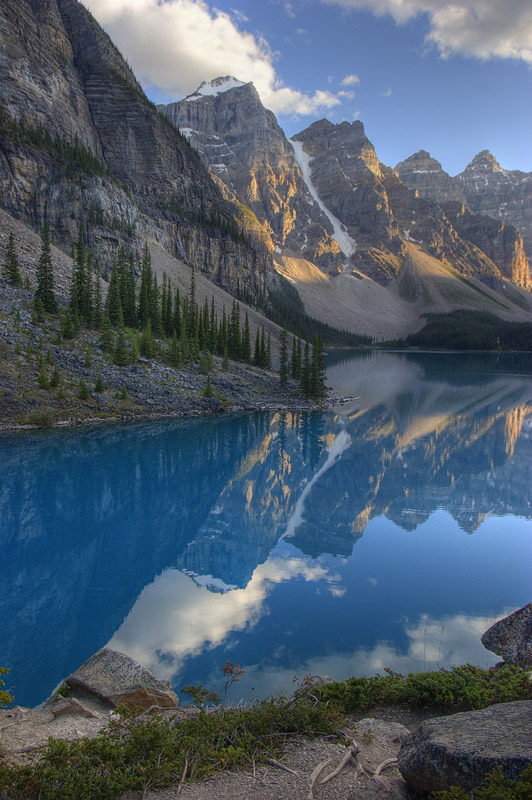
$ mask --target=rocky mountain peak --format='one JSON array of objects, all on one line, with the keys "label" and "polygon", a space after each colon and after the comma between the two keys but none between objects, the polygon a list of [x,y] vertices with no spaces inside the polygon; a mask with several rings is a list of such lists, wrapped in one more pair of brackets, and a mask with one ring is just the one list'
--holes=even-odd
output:
[{"label": "rocky mountain peak", "polygon": [[478,153],[466,167],[464,173],[478,171],[505,172],[496,159],[489,150],[485,149]]},{"label": "rocky mountain peak", "polygon": [[203,81],[197,90],[183,99],[186,101],[194,101],[200,98],[212,96],[213,97],[236,88],[240,88],[246,86],[253,86],[253,84],[246,84],[232,76],[222,76],[209,81]]},{"label": "rocky mountain peak", "polygon": [[395,168],[399,175],[402,176],[408,173],[413,174],[438,173],[443,173],[442,165],[425,150],[420,150],[403,161],[398,163]]}]

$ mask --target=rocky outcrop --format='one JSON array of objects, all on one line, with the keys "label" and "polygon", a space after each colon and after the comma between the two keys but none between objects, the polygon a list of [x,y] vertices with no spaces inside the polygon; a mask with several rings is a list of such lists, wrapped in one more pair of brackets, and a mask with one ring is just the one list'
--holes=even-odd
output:
[{"label": "rocky outcrop", "polygon": [[484,633],[481,638],[482,643],[487,649],[503,658],[506,663],[516,665],[526,669],[532,669],[532,602],[524,607],[497,622]]},{"label": "rocky outcrop", "polygon": [[66,679],[65,684],[72,689],[93,695],[113,707],[125,705],[132,709],[147,709],[153,705],[163,708],[174,708],[178,706],[178,698],[169,683],[157,680],[151,673],[127,655],[115,651],[108,648],[103,648],[90,658],[75,672]]},{"label": "rocky outcrop", "polygon": [[403,744],[398,754],[399,768],[409,787],[424,796],[433,791],[446,789],[454,785],[470,791],[484,782],[485,777],[494,769],[501,767],[505,776],[511,780],[517,779],[525,767],[532,764],[532,700],[494,705],[482,710],[427,720]]},{"label": "rocky outcrop", "polygon": [[442,202],[453,201],[464,203],[471,212],[488,216],[514,227],[522,234],[528,259],[532,259],[532,173],[527,173],[517,170],[506,170],[501,167],[493,155],[487,150],[481,151],[467,166],[463,172],[454,177],[447,174],[438,162],[425,151],[422,150],[396,165],[396,171],[406,184],[419,192],[421,196]]},{"label": "rocky outcrop", "polygon": [[311,195],[304,181],[292,147],[277,122],[274,114],[263,106],[257,91],[252,83],[243,83],[228,76],[205,83],[195,92],[179,102],[158,106],[162,113],[180,129],[200,155],[207,168],[223,182],[238,201],[250,209],[270,236],[274,246],[293,252],[302,252],[325,268],[338,266],[342,258],[337,244],[331,237],[332,231],[331,224]]},{"label": "rocky outcrop", "polygon": [[7,0],[0,10],[0,100],[2,115],[0,130],[0,204],[13,215],[39,229],[46,217],[56,241],[67,246],[76,238],[79,218],[84,220],[86,241],[109,261],[122,243],[139,252],[146,241],[156,242],[236,293],[239,281],[251,296],[263,293],[269,279],[275,281],[273,265],[264,247],[258,252],[238,241],[230,232],[235,225],[234,210],[223,197],[194,151],[147,99],[134,76],[111,41],[82,4],[71,0],[20,0]]},{"label": "rocky outcrop", "polygon": [[529,262],[524,247],[523,238],[516,228],[498,219],[481,214],[472,214],[462,202],[443,202],[442,207],[460,237],[472,243],[491,259],[499,268],[503,276],[522,288],[530,290],[532,286]]}]

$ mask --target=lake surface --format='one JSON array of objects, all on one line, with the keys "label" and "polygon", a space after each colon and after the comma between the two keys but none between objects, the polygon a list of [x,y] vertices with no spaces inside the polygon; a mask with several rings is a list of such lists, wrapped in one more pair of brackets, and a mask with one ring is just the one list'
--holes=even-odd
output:
[{"label": "lake surface", "polygon": [[105,644],[129,654],[178,689],[190,683],[221,689],[221,668],[229,658],[246,670],[242,682],[233,686],[231,699],[262,697],[281,687],[290,692],[294,676],[372,674],[388,668],[403,672],[469,662],[486,666],[498,660],[480,644],[480,635],[494,620],[531,601],[532,533],[532,394],[530,358],[521,356],[358,353],[339,352],[330,356],[329,383],[354,399],[325,414],[282,413],[102,426],[83,430],[44,431],[0,436],[0,665],[12,667],[6,681],[20,705],[42,703],[59,681]]}]

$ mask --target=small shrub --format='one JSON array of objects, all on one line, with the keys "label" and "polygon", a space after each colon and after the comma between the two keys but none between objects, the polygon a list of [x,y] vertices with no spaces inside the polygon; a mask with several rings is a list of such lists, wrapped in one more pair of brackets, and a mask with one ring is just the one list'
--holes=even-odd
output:
[{"label": "small shrub", "polygon": [[78,386],[78,395],[79,399],[85,400],[89,398],[89,392],[87,387],[83,379],[80,379]]},{"label": "small shrub", "polygon": [[431,800],[479,800],[529,800],[532,796],[532,766],[527,766],[516,781],[505,778],[502,768],[495,769],[486,778],[484,783],[474,789],[472,795],[459,787],[453,786],[447,790],[434,792],[430,795]]}]

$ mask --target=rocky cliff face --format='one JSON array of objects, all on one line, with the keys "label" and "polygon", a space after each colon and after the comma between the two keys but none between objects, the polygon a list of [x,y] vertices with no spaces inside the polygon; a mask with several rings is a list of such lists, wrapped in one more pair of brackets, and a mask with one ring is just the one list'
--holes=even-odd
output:
[{"label": "rocky cliff face", "polygon": [[325,268],[338,266],[342,258],[337,242],[330,237],[333,232],[331,224],[311,195],[303,179],[293,149],[271,111],[265,109],[253,84],[241,82],[228,76],[202,84],[197,91],[180,102],[158,106],[168,119],[179,128],[198,152],[208,169],[222,180],[238,201],[248,206],[262,224],[271,238],[274,247],[296,253],[302,252]]},{"label": "rocky cliff face", "polygon": [[419,192],[411,189],[400,179],[395,171],[381,164],[364,132],[362,122],[334,124],[322,119],[294,137],[308,157],[309,177],[320,197],[344,227],[356,247],[350,263],[380,283],[387,283],[399,274],[406,260],[406,242],[413,242],[440,261],[455,268],[461,273],[478,277],[492,287],[497,287],[503,275],[502,268],[513,273],[522,268],[516,264],[508,265],[493,259],[501,254],[496,248],[490,248],[490,255],[482,249],[482,245],[461,237],[441,208],[435,201],[420,196]]},{"label": "rocky cliff face", "polygon": [[0,10],[0,99],[2,114],[0,145],[0,203],[11,213],[39,229],[45,217],[50,222],[55,239],[66,245],[74,239],[79,217],[85,220],[87,242],[111,256],[123,242],[139,249],[146,239],[155,241],[234,291],[240,279],[251,293],[262,291],[273,272],[268,256],[236,242],[227,231],[234,223],[233,211],[217,189],[197,155],[147,100],[135,78],[112,42],[83,6],[73,0],[6,0]]},{"label": "rocky cliff face", "polygon": [[421,196],[434,199],[439,202],[454,200],[464,203],[470,211],[492,217],[518,229],[524,240],[525,249],[529,259],[532,257],[532,173],[525,173],[518,170],[503,170],[489,150],[482,150],[468,165],[463,172],[454,177],[449,176],[442,168],[440,164],[425,151],[420,151],[397,165],[396,169],[402,180],[410,187],[418,190]]}]

